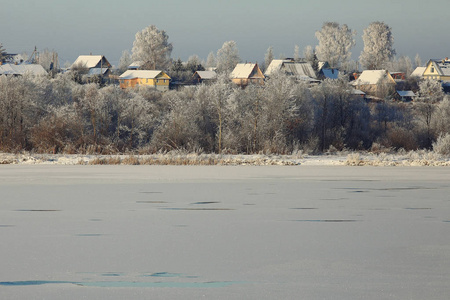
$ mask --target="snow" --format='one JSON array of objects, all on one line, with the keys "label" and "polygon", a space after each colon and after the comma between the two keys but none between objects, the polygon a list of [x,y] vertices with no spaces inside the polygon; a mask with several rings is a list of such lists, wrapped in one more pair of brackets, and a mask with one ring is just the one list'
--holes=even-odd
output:
[{"label": "snow", "polygon": [[72,65],[72,67],[75,66],[81,65],[87,68],[92,68],[96,67],[99,62],[101,61],[103,56],[101,55],[80,55]]},{"label": "snow", "polygon": [[333,166],[64,166],[38,165],[0,165],[0,226],[1,250],[0,299],[306,299],[446,299],[450,292],[450,241],[446,238],[450,232],[450,209],[448,203],[450,169],[439,167],[402,167],[388,168]]},{"label": "snow", "polygon": [[121,79],[130,79],[139,78],[154,79],[162,73],[162,71],[160,70],[128,70],[118,77]]},{"label": "snow", "polygon": [[44,68],[40,65],[36,64],[24,64],[20,65],[10,64],[2,64],[4,65],[0,65],[0,75],[23,75],[28,72],[34,75],[47,75],[47,73]]},{"label": "snow", "polygon": [[411,74],[410,76],[412,77],[414,76],[418,77],[422,77],[426,69],[426,67],[417,67]]},{"label": "snow", "polygon": [[237,64],[230,76],[232,78],[249,78],[257,65],[256,64],[248,63],[244,63],[240,64]]},{"label": "snow", "polygon": [[204,154],[178,152],[176,151],[164,154],[142,155],[81,155],[59,154],[36,154],[26,153],[20,154],[0,153],[0,165],[5,164],[12,164],[33,165],[37,164],[50,165],[82,165],[105,164],[134,164],[137,160],[139,164],[168,165],[256,165],[260,166],[269,165],[292,166],[296,165],[319,166],[343,166],[347,165],[370,166],[450,166],[450,157],[443,156],[431,151],[424,151],[415,151],[392,154],[382,152],[377,153],[338,152],[320,155],[313,155],[305,154],[299,151],[291,155],[256,155]]},{"label": "snow", "polygon": [[370,84],[374,85],[378,84],[379,81],[387,76],[391,79],[389,81],[395,82],[386,70],[364,70],[358,78],[358,79],[351,83],[354,85],[361,85]]}]

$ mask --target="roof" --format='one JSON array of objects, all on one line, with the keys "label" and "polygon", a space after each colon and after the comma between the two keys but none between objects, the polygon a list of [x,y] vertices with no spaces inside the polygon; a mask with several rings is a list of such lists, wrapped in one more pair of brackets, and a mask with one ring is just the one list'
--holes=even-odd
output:
[{"label": "roof", "polygon": [[405,97],[414,97],[417,95],[414,92],[409,90],[410,91],[398,91],[396,92],[400,95],[398,96]]},{"label": "roof", "polygon": [[46,75],[48,74],[42,66],[37,64],[23,64],[19,65],[11,64],[2,64],[4,65],[0,65],[0,75],[24,75],[25,73],[29,73],[35,75]]},{"label": "roof", "polygon": [[217,77],[217,73],[214,71],[196,71],[195,73],[202,79],[215,79]]},{"label": "roof", "polygon": [[445,76],[450,76],[450,60],[447,58],[439,60],[435,59],[429,60],[433,63],[437,70],[440,75]]},{"label": "roof", "polygon": [[144,63],[145,62],[139,61],[133,61],[128,67],[128,69],[139,69]]},{"label": "roof", "polygon": [[366,95],[366,93],[360,90],[356,89],[351,89],[350,92],[350,94],[355,95]]},{"label": "roof", "polygon": [[119,76],[119,79],[132,79],[139,78],[150,79],[154,79],[161,76],[167,76],[168,80],[169,79],[171,78],[161,70],[128,70]]},{"label": "roof", "polygon": [[[75,66],[81,65],[87,68],[95,68],[101,62],[104,57],[103,55],[80,55],[72,65],[71,68]],[[105,59],[106,61],[109,66],[109,62]],[[104,67],[110,67],[106,65],[105,65]]]},{"label": "roof", "polygon": [[361,73],[361,74],[358,78],[358,79],[352,82],[352,85],[376,85],[381,79],[386,78],[393,83],[395,83],[395,82],[391,76],[387,71],[388,70],[366,70]]},{"label": "roof", "polygon": [[295,62],[291,60],[272,60],[264,74],[267,76],[269,76],[277,72],[283,72],[289,75],[295,76],[300,78],[305,77],[316,78],[316,75],[310,63],[306,62]]},{"label": "roof", "polygon": [[322,68],[321,72],[322,72],[325,77],[325,78],[334,79],[338,79],[339,75],[339,70],[335,68]]},{"label": "roof", "polygon": [[88,75],[91,76],[98,75],[102,74],[100,75],[105,75],[105,74],[108,70],[108,68],[92,68],[90,69],[89,70]]},{"label": "roof", "polygon": [[425,72],[426,68],[427,67],[417,67],[411,74],[410,76],[422,77],[424,72]]},{"label": "roof", "polygon": [[252,78],[260,78],[264,77],[264,75],[260,76],[255,76],[259,74],[258,73],[259,68],[257,64],[247,63],[243,63],[241,64],[237,64],[230,76],[232,78],[236,78],[234,79],[241,78],[247,78],[245,79]]}]

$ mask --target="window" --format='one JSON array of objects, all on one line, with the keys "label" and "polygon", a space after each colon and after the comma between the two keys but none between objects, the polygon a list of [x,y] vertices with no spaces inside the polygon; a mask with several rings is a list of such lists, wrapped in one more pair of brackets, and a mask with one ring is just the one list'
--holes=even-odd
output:
[{"label": "window", "polygon": [[435,70],[434,67],[431,67],[431,73],[434,73]]}]

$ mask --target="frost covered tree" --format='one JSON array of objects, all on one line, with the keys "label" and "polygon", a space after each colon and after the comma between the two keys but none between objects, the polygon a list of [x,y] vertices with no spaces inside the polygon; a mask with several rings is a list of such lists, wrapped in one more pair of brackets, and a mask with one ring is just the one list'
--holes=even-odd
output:
[{"label": "frost covered tree", "polygon": [[419,118],[425,126],[426,141],[424,146],[429,149],[432,145],[434,134],[432,128],[432,123],[434,120],[437,104],[439,102],[444,99],[444,94],[441,83],[435,80],[428,79],[419,83],[419,92],[415,102],[414,103],[414,107]]},{"label": "frost covered tree", "polygon": [[128,68],[128,66],[132,63],[132,59],[130,54],[128,50],[124,50],[122,53],[122,55],[119,61],[118,68],[119,72],[121,73],[125,72]]},{"label": "frost covered tree", "polygon": [[235,41],[228,41],[223,44],[222,48],[218,50],[216,58],[217,60],[217,70],[220,72],[231,72],[241,60],[239,54],[237,46]]},{"label": "frost covered tree", "polygon": [[47,71],[48,71],[52,70],[58,66],[56,66],[57,62],[56,63],[57,54],[55,51],[51,51],[48,49],[44,49],[39,55],[39,64]]},{"label": "frost covered tree", "polygon": [[274,57],[273,52],[273,48],[271,45],[267,50],[265,54],[265,58],[264,62],[265,68],[266,70],[272,61]]},{"label": "frost covered tree", "polygon": [[364,30],[363,36],[364,48],[360,56],[360,62],[365,69],[372,70],[382,69],[385,65],[385,64],[393,59],[396,53],[395,49],[393,47],[394,40],[391,27],[383,22],[373,22]]},{"label": "frost covered tree", "polygon": [[422,67],[422,61],[420,55],[417,53],[415,57],[415,65],[416,69],[418,67]]},{"label": "frost covered tree", "polygon": [[2,44],[0,42],[0,62],[3,62],[4,58],[5,60],[6,53],[5,49],[4,49]]},{"label": "frost covered tree", "polygon": [[300,57],[300,50],[298,45],[295,45],[294,50],[294,59],[295,61],[299,61]]},{"label": "frost covered tree", "polygon": [[215,56],[213,52],[210,52],[207,58],[206,63],[206,68],[215,68],[216,66],[216,60]]},{"label": "frost covered tree", "polygon": [[323,25],[321,30],[316,32],[316,37],[319,43],[316,47],[316,52],[317,56],[320,61],[327,61],[330,65],[330,67],[335,68],[348,61],[351,55],[350,49],[355,45],[354,37],[357,33],[349,29],[349,28],[346,24],[340,25],[336,22],[325,22]]},{"label": "frost covered tree", "polygon": [[136,33],[135,39],[132,50],[132,57],[134,61],[142,61],[145,65],[144,67],[148,69],[167,69],[170,64],[170,58],[173,47],[171,43],[168,42],[168,36],[164,30],[159,30],[155,25],[151,25]]}]

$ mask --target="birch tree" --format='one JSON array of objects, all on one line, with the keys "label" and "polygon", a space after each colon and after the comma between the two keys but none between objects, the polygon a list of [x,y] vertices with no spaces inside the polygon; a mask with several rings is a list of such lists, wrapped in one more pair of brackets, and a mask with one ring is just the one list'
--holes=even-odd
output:
[{"label": "birch tree", "polygon": [[170,58],[173,47],[171,43],[168,42],[168,34],[163,30],[159,30],[155,25],[151,25],[136,33],[135,39],[132,50],[132,58],[136,61],[142,61],[147,69],[167,69],[170,64]]},{"label": "birch tree", "polygon": [[274,57],[273,52],[273,48],[271,45],[267,50],[265,55],[265,59],[264,64],[265,64],[265,68],[266,70],[272,61]]},{"label": "birch tree", "polygon": [[216,60],[217,58],[217,68],[219,72],[228,72],[228,73],[232,71],[240,61],[240,58],[237,46],[235,41],[228,41],[223,44],[222,48],[218,50]]},{"label": "birch tree", "polygon": [[355,37],[357,31],[353,31],[345,24],[341,26],[336,22],[325,22],[323,25],[321,30],[316,32],[316,37],[319,43],[316,47],[316,52],[317,56],[320,61],[327,61],[330,65],[330,67],[335,68],[348,61],[351,55],[350,49],[355,45],[354,35]]},{"label": "birch tree", "polygon": [[130,53],[127,51],[129,50],[126,50],[122,52],[122,55],[119,61],[119,63],[118,68],[120,73],[122,73],[126,71],[131,63],[132,63],[132,59]]},{"label": "birch tree", "polygon": [[364,44],[364,48],[360,56],[360,62],[363,66],[365,68],[369,70],[374,70],[383,68],[387,62],[391,61],[394,57],[396,53],[395,49],[393,47],[394,39],[392,33],[392,29],[388,25],[383,22],[373,22],[365,29],[362,37]]},{"label": "birch tree", "polygon": [[216,60],[215,56],[213,52],[210,52],[207,58],[206,65],[207,68],[215,68],[216,66]]}]

